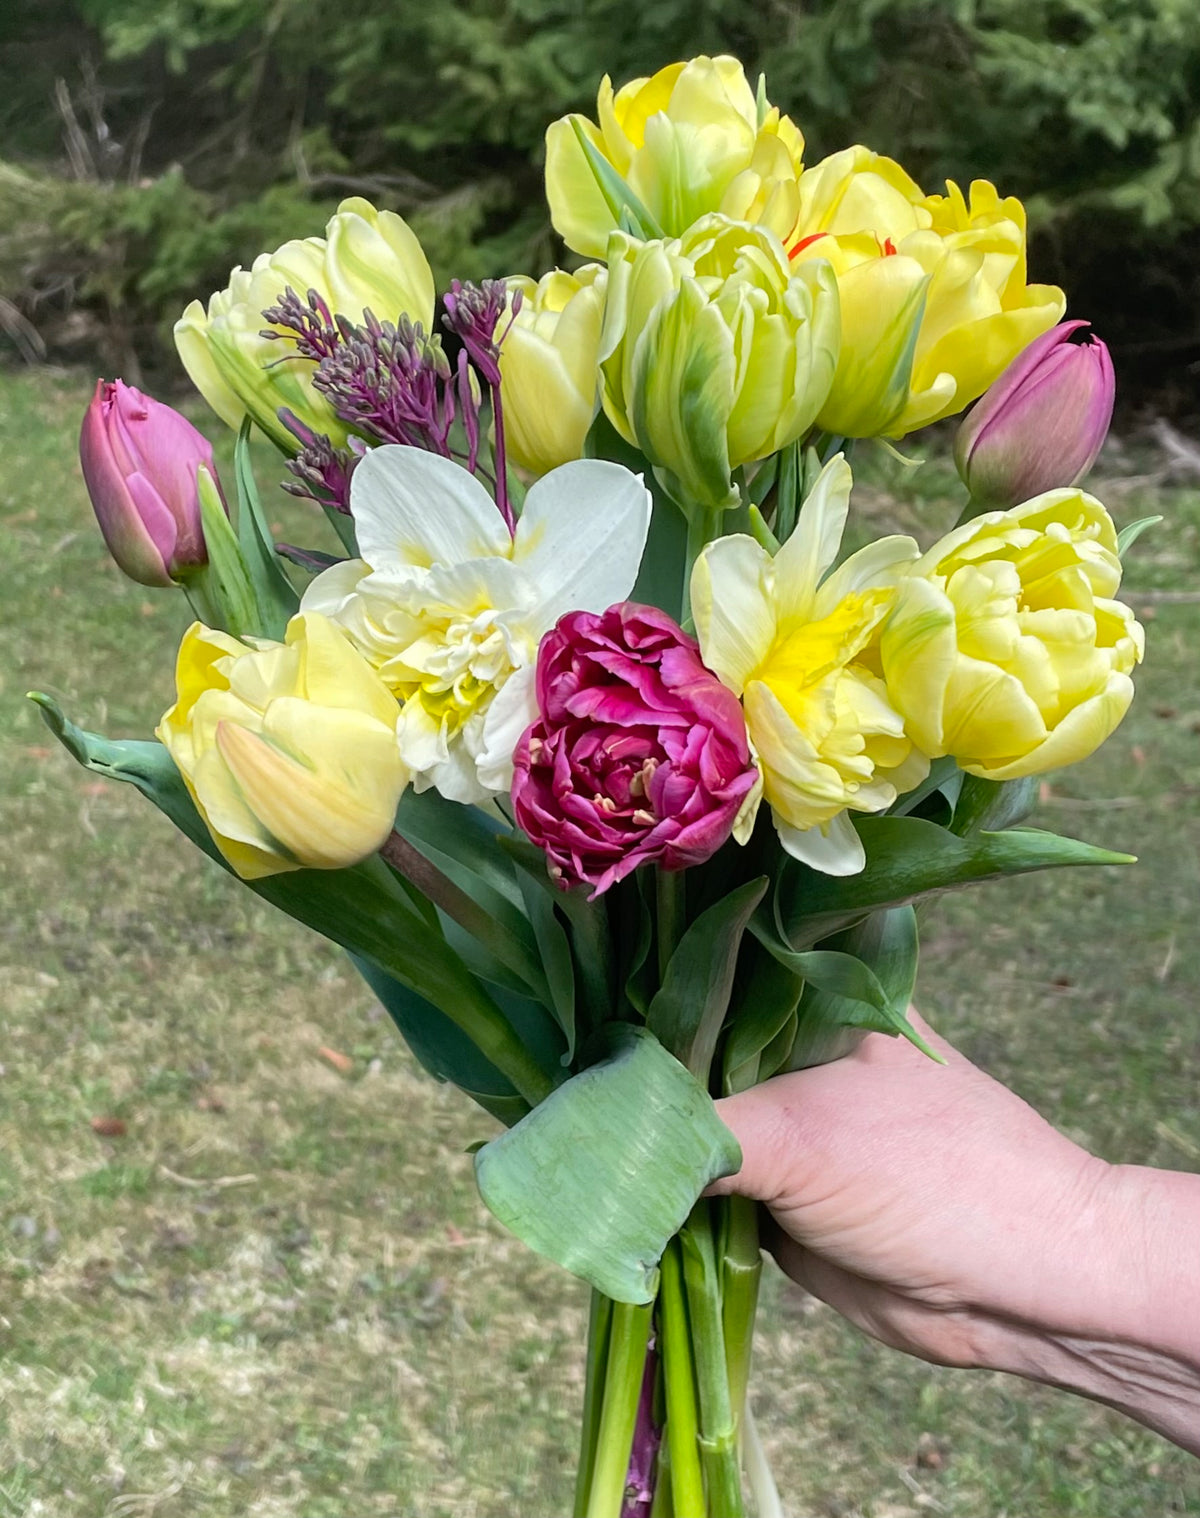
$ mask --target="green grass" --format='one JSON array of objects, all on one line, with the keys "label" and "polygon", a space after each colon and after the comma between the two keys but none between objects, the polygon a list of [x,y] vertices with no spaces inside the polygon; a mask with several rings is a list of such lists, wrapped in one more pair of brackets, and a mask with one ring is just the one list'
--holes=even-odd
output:
[{"label": "green grass", "polygon": [[[179,598],[129,585],[108,562],[77,475],[73,437],[89,388],[80,375],[0,375],[0,838],[0,1518],[243,1518],[558,1518],[568,1506],[581,1387],[582,1288],[508,1238],[477,1201],[466,1147],[494,1126],[458,1094],[423,1077],[337,951],[264,907],[204,861],[130,790],[97,781],[56,749],[23,691],[50,689],[76,719],[116,735],[145,734],[170,699],[174,643],[187,618]],[[1149,653],[1132,716],[1099,757],[1047,785],[1038,822],[1141,855],[1137,869],[1050,874],[947,899],[927,920],[921,1001],[941,1029],[1065,1128],[1109,1158],[1193,1169],[1200,1163],[1200,938],[1193,921],[1200,894],[1200,603],[1137,594],[1196,591],[1200,566],[1200,492],[1139,490],[1118,479],[1098,487],[1122,521],[1159,509],[1169,520],[1136,549],[1129,593],[1148,618]],[[1200,1510],[1200,1465],[1107,1410],[997,1376],[937,1371],[872,1344],[771,1274],[766,1291],[754,1398],[792,1518],[1052,1518],[1150,1518]],[[917,475],[868,461],[858,510],[873,532],[913,526],[927,536],[948,524],[943,465]],[[302,537],[303,510],[281,496],[277,515]],[[345,1077],[318,1053],[325,1045],[354,1057]],[[92,1118],[121,1118],[124,1136],[97,1135]],[[918,1447],[941,1451],[937,1469],[917,1461]]]}]

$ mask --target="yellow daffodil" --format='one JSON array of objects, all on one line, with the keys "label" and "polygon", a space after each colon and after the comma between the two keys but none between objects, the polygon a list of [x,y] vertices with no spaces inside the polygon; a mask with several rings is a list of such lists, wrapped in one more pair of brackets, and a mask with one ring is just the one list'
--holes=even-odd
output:
[{"label": "yellow daffodil", "polygon": [[1134,687],[1129,675],[1144,653],[1143,631],[1127,607],[1113,599],[1122,577],[1115,530],[1102,504],[1074,488],[1051,491],[1009,511],[982,514],[946,536],[915,564],[903,582],[881,638],[882,665],[891,702],[905,716],[908,733],[932,757],[950,753],[967,772],[998,781],[1036,774],[1086,758],[1112,733],[1130,704]]},{"label": "yellow daffodil", "polygon": [[642,243],[621,232],[610,237],[608,294],[601,343],[602,403],[615,428],[649,458],[668,490],[682,506],[716,510],[738,504],[731,469],[768,456],[808,431],[825,399],[837,364],[838,304],[833,273],[823,261],[808,261],[791,271],[781,243],[771,231],[714,215],[702,219],[680,239]]},{"label": "yellow daffodil", "polygon": [[554,227],[573,250],[590,258],[604,257],[609,234],[619,226],[619,214],[579,139],[583,137],[647,210],[663,236],[677,236],[710,211],[764,225],[782,239],[789,235],[796,221],[804,142],[794,123],[750,89],[741,64],[734,57],[699,57],[663,68],[652,77],[633,80],[615,93],[608,75],[601,83],[597,103],[597,124],[578,114],[555,121],[546,133],[546,189]]},{"label": "yellow daffodil", "polygon": [[352,865],[378,849],[390,833],[399,799],[408,779],[394,733],[400,708],[392,694],[340,630],[320,615],[293,617],[283,644],[256,641],[253,645],[195,623],[184,636],[177,662],[177,699],[157,729],[223,856],[241,877],[248,880],[303,867],[334,869]]},{"label": "yellow daffodil", "polygon": [[556,269],[538,281],[519,275],[508,280],[510,293],[521,297],[519,309],[510,326],[511,302],[498,330],[506,331],[499,364],[508,461],[538,476],[583,455],[584,442],[598,407],[598,355],[607,275],[602,266],[590,263],[572,273]]},{"label": "yellow daffodil", "polygon": [[950,182],[945,196],[925,194],[898,164],[858,145],[815,164],[800,179],[800,215],[788,250],[796,267],[813,258],[829,259],[836,271],[843,310],[838,372],[817,425],[842,436],[901,435],[959,411],[983,393],[1017,354],[1061,318],[1066,300],[1058,287],[1027,284],[1025,211],[1019,199],[1002,198],[986,180],[972,183],[969,200]]},{"label": "yellow daffodil", "polygon": [[896,582],[919,552],[911,538],[884,538],[866,547],[822,581],[837,555],[847,513],[852,475],[840,454],[826,466],[801,510],[796,529],[773,558],[750,536],[726,536],[708,544],[697,559],[691,582],[692,609],[703,660],[743,701],[747,725],[763,776],[763,793],[786,851],[825,873],[844,875],[861,871],[866,857],[848,813],[882,811],[925,776],[929,760],[913,745],[877,671],[878,632],[894,600]]},{"label": "yellow daffodil", "polygon": [[279,407],[287,407],[315,431],[344,442],[347,429],[310,383],[315,364],[297,355],[288,339],[274,340],[261,336],[269,324],[262,315],[291,287],[302,300],[314,289],[333,313],[360,323],[367,308],[382,320],[395,322],[402,314],[431,331],[435,293],[432,274],[419,242],[401,216],[377,209],[361,198],[345,199],[326,227],[326,235],[288,242],[274,252],[259,255],[249,270],[238,267],[231,272],[229,286],[213,295],[206,306],[193,300],[174,327],[177,349],[190,378],[219,417],[236,430],[247,414],[286,452],[295,452],[300,445],[277,418]]},{"label": "yellow daffodil", "polygon": [[371,450],[354,471],[350,503],[362,558],[330,567],[309,585],[301,605],[336,619],[403,704],[397,731],[401,752],[419,791],[432,786],[451,801],[477,802],[510,788],[515,744],[537,713],[532,679],[539,641],[568,610],[601,611],[630,594],[638,572],[650,519],[650,498],[640,478],[615,463],[586,459],[558,467],[530,487],[513,537],[491,498],[476,477],[444,457],[409,447],[390,445]]}]

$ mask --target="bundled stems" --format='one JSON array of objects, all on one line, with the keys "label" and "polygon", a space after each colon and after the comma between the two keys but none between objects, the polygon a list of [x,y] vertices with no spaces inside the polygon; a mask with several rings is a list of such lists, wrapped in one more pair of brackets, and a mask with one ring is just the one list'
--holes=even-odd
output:
[{"label": "bundled stems", "polygon": [[653,1304],[639,1305],[612,1303],[603,1397],[584,1518],[622,1518],[632,1446],[652,1322]]}]

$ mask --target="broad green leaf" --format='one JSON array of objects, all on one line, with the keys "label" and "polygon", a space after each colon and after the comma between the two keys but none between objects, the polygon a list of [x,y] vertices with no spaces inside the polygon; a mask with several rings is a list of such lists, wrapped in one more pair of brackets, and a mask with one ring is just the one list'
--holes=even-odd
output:
[{"label": "broad green leaf", "polygon": [[238,539],[242,557],[257,599],[265,636],[282,640],[288,622],[299,606],[299,597],[284,572],[275,550],[275,543],[264,515],[251,465],[249,439],[253,423],[248,415],[244,420],[235,447],[235,472],[238,500]]},{"label": "broad green leaf", "polygon": [[1162,522],[1164,518],[1160,515],[1150,515],[1137,520],[1127,525],[1119,532],[1117,541],[1118,555],[1122,557],[1146,530]]},{"label": "broad green leaf", "polygon": [[574,1059],[576,1039],[575,990],[575,973],[568,936],[551,897],[523,872],[518,873],[518,883],[540,955],[552,1011],[566,1041],[563,1063],[568,1064]]},{"label": "broad green leaf", "polygon": [[916,979],[919,941],[916,915],[911,905],[874,912],[860,924],[829,940],[822,946],[864,965],[884,996],[881,1005],[810,982],[800,1003],[797,1039],[792,1052],[791,1068],[803,1068],[836,1057],[855,1041],[837,1035],[836,1029],[851,1029],[883,1032],[906,1037],[925,1053],[940,1060],[911,1025],[907,1015]]},{"label": "broad green leaf", "polygon": [[233,527],[211,476],[202,466],[198,472],[198,491],[208,564],[193,577],[217,615],[221,628],[237,637],[266,635],[266,619],[261,609]]},{"label": "broad green leaf", "polygon": [[699,915],[686,930],[671,957],[662,986],[651,1001],[646,1016],[647,1025],[666,1048],[701,1080],[706,1080],[729,1005],[739,949],[745,928],[768,887],[768,877],[762,876],[738,888]]},{"label": "broad green leaf", "polygon": [[1037,800],[1038,784],[1036,777],[1026,777],[1009,781],[998,782],[971,775],[964,775],[950,830],[963,837],[983,832],[996,832],[1007,829],[1024,820],[1032,811]]},{"label": "broad green leaf", "polygon": [[772,1044],[786,1031],[794,1016],[804,985],[803,979],[760,946],[747,944],[743,953],[747,963],[744,978],[739,976],[739,988],[730,1018],[730,1027],[723,1054],[723,1089],[727,1094],[746,1089],[768,1076],[762,1065]]},{"label": "broad green leaf", "polygon": [[888,810],[888,816],[905,816],[915,812],[928,797],[952,783],[955,777],[962,777],[954,758],[946,756],[932,762],[927,777],[917,786],[900,796]]},{"label": "broad green leaf", "polygon": [[530,1247],[560,1264],[614,1300],[629,1303],[652,1302],[657,1290],[659,1258],[707,1185],[741,1167],[741,1151],[702,1085],[644,1029],[617,1023],[608,1028],[605,1057],[564,1084],[510,1130],[482,1148],[474,1158],[481,1197],[494,1215]]},{"label": "broad green leaf", "polygon": [[[544,1064],[525,1047],[509,1020],[435,928],[428,924],[396,877],[377,855],[352,868],[334,871],[299,869],[243,883],[257,895],[350,951],[365,958],[443,1010],[531,1103],[543,1098],[562,1076],[557,1058]],[[133,784],[200,848],[228,871],[169,754],[158,742],[108,740],[70,724],[51,697],[34,696],[52,730],[80,763],[98,773]]]},{"label": "broad green leaf", "polygon": [[1112,852],[1069,838],[1033,829],[982,832],[963,839],[937,825],[917,818],[876,816],[854,820],[867,855],[865,868],[855,876],[833,877],[789,860],[780,876],[775,905],[777,925],[784,940],[797,950],[807,948],[865,917],[870,910],[885,906],[902,905],[926,895],[989,879],[1067,865],[1125,864],[1133,862],[1132,856]]}]

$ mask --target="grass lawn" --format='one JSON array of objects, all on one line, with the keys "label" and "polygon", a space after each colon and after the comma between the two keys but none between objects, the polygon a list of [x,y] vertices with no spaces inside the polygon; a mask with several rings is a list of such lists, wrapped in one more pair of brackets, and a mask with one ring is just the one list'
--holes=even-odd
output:
[{"label": "grass lawn", "polygon": [[[202,859],[134,792],[83,773],[57,747],[22,694],[32,686],[56,693],[75,720],[115,735],[145,735],[171,698],[174,645],[187,617],[181,597],[132,586],[108,563],[75,463],[75,431],[90,388],[81,375],[0,374],[0,847],[0,1518],[367,1518],[559,1518],[568,1508],[581,1389],[584,1288],[511,1241],[477,1201],[466,1146],[494,1128],[466,1099],[424,1077],[338,951],[270,910]],[[1119,458],[1094,486],[1123,522],[1159,509],[1168,519],[1134,551],[1127,591],[1146,617],[1150,651],[1132,715],[1100,756],[1044,786],[1039,823],[1140,855],[1137,868],[1053,873],[945,899],[927,919],[921,998],[933,1023],[1067,1130],[1112,1160],[1200,1167],[1200,676],[1200,492],[1116,477]],[[998,1376],[936,1370],[873,1345],[771,1272],[765,1295],[754,1402],[792,1517],[1143,1518],[1200,1511],[1200,1465],[1111,1412]],[[860,507],[876,532],[904,524],[927,536],[949,525],[944,466],[910,475],[890,463],[868,468]],[[303,509],[280,494],[278,513],[299,536]]]}]

